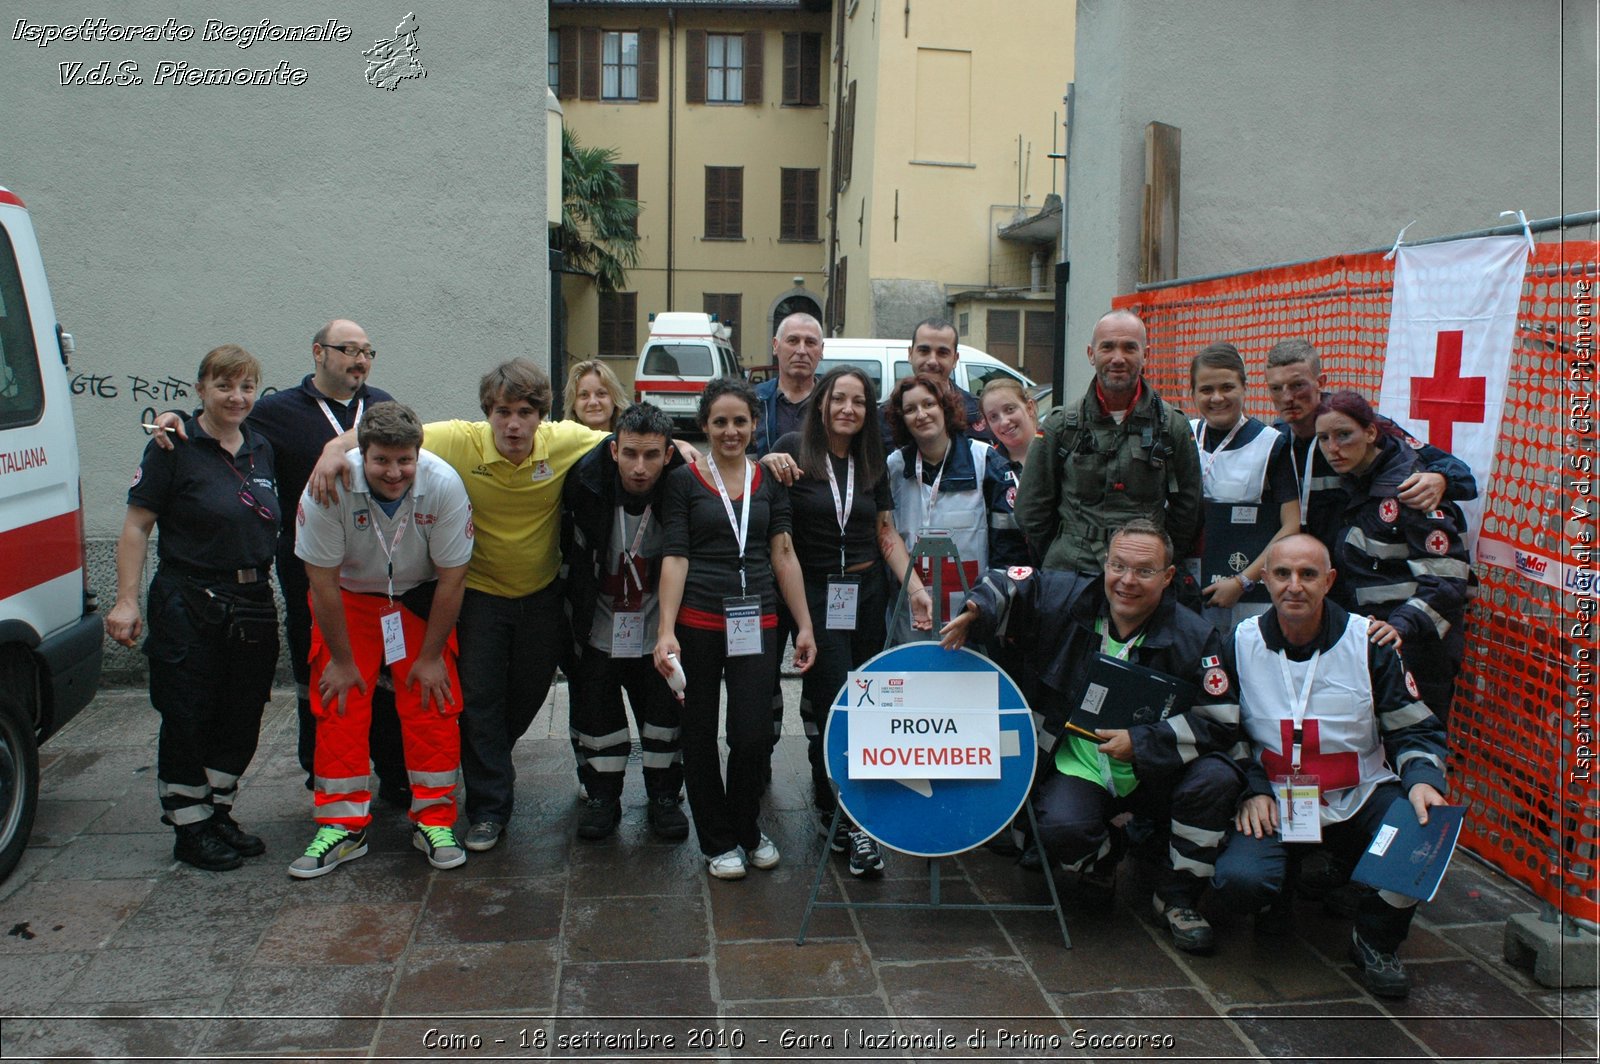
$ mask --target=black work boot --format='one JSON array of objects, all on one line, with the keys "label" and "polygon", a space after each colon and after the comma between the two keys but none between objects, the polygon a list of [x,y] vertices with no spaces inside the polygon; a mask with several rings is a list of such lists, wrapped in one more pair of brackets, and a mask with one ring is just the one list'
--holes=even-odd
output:
[{"label": "black work boot", "polygon": [[204,870],[213,871],[230,871],[242,866],[243,860],[239,853],[219,837],[211,827],[209,820],[195,824],[176,827],[176,840],[173,854],[175,859]]},{"label": "black work boot", "polygon": [[210,820],[205,822],[209,826],[215,836],[241,856],[246,857],[260,856],[266,852],[266,845],[260,837],[246,832],[241,828],[226,809],[217,807]]}]

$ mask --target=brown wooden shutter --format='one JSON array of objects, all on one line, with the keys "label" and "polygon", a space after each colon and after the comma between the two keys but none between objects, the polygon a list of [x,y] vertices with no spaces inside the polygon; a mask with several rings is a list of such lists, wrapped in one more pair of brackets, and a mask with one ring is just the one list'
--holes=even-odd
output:
[{"label": "brown wooden shutter", "polygon": [[596,27],[581,27],[580,32],[580,58],[579,97],[583,100],[596,100],[600,99],[601,83],[601,31]]},{"label": "brown wooden shutter", "polygon": [[743,167],[728,168],[725,189],[725,221],[726,235],[731,238],[742,238],[742,187]]},{"label": "brown wooden shutter", "polygon": [[659,40],[658,30],[651,28],[638,30],[638,99],[642,102],[654,102],[658,100]]},{"label": "brown wooden shutter", "polygon": [[848,182],[852,175],[854,124],[857,90],[855,81],[851,81],[848,88],[841,147],[841,182]]},{"label": "brown wooden shutter", "polygon": [[780,172],[780,239],[797,239],[799,210],[798,209],[798,170],[783,168]]},{"label": "brown wooden shutter", "polygon": [[819,106],[821,102],[822,48],[822,36],[817,33],[800,34],[798,92],[798,103],[804,106]]},{"label": "brown wooden shutter", "polygon": [[815,169],[799,171],[797,202],[798,216],[798,238],[806,240],[818,240],[818,223],[820,172]]},{"label": "brown wooden shutter", "polygon": [[723,191],[725,168],[707,166],[704,170],[705,176],[704,211],[704,237],[709,238],[720,238],[724,236],[723,215]]},{"label": "brown wooden shutter", "polygon": [[559,38],[558,53],[558,98],[565,100],[577,98],[579,87],[579,31],[577,27],[563,26],[558,29]]},{"label": "brown wooden shutter", "polygon": [[744,34],[743,77],[743,104],[762,104],[763,62],[763,31],[748,31]]},{"label": "brown wooden shutter", "polygon": [[801,101],[801,33],[785,32],[783,36],[783,71],[781,100],[784,105],[798,105]]},{"label": "brown wooden shutter", "polygon": [[685,102],[691,104],[704,104],[706,99],[706,70],[707,36],[705,30],[687,30],[685,34],[686,61],[685,84]]}]

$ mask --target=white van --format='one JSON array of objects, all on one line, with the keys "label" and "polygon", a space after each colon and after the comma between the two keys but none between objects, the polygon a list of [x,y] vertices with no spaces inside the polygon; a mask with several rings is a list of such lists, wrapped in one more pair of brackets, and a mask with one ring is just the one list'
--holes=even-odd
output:
[{"label": "white van", "polygon": [[731,343],[731,329],[710,314],[691,312],[663,312],[650,316],[650,334],[639,355],[635,373],[635,400],[654,404],[670,416],[679,429],[692,432],[698,429],[696,416],[701,393],[709,380],[725,376],[744,376],[744,370]]},{"label": "white van", "polygon": [[79,458],[70,399],[68,361],[73,343],[57,322],[31,220],[20,198],[0,186],[0,880],[11,872],[27,843],[35,815],[39,771],[38,743],[60,728],[93,698],[101,671],[103,628],[87,579]]},{"label": "white van", "polygon": [[[911,375],[908,340],[902,339],[824,338],[822,357],[817,372],[819,376],[841,365],[861,367],[873,381],[880,403],[897,380]],[[1008,376],[1021,382],[1027,390],[1036,384],[1019,370],[1004,363],[982,351],[965,345],[958,345],[958,359],[952,373],[953,382],[974,395],[979,394],[988,380],[996,376]]]}]

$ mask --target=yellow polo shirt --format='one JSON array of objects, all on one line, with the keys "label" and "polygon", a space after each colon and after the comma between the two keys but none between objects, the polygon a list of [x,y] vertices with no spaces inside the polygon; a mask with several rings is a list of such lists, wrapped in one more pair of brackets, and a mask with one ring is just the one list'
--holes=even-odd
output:
[{"label": "yellow polo shirt", "polygon": [[608,435],[571,421],[543,422],[536,431],[531,456],[516,466],[498,454],[489,423],[454,420],[426,424],[423,446],[453,467],[465,483],[472,506],[475,546],[465,582],[468,588],[504,597],[523,597],[545,588],[556,578],[559,567],[559,535],[561,496],[565,476],[574,464]]}]

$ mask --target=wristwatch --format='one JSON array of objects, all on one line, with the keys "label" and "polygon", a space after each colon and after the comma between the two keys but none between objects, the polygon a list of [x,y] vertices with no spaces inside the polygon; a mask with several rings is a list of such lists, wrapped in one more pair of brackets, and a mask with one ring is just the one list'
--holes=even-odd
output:
[{"label": "wristwatch", "polygon": [[1250,579],[1242,572],[1234,574],[1244,592],[1249,592],[1259,582]]}]

